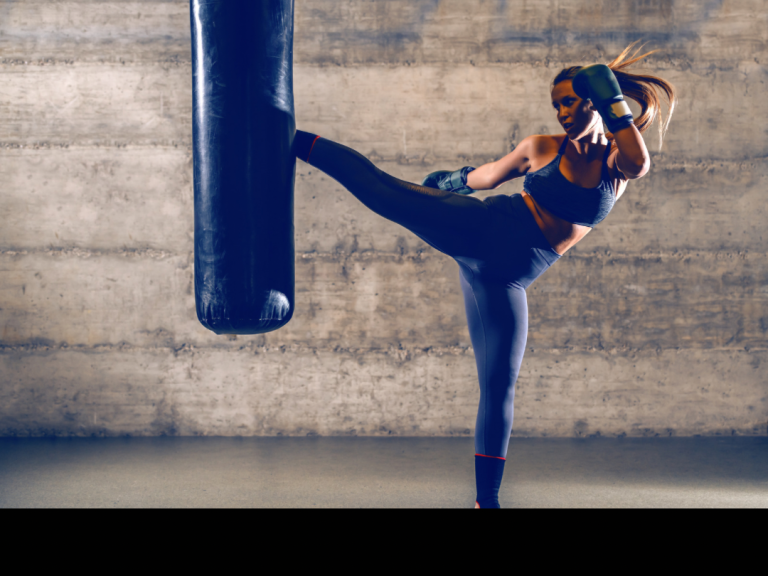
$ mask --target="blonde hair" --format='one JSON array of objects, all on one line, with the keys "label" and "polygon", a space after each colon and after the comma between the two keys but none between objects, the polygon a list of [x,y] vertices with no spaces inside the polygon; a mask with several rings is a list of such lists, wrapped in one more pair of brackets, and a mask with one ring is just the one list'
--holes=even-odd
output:
[{"label": "blonde hair", "polygon": [[[659,116],[659,148],[661,146],[677,102],[676,91],[672,84],[658,77],[647,75],[632,74],[623,70],[659,50],[653,50],[637,57],[644,45],[640,45],[630,57],[629,52],[640,42],[636,41],[623,50],[621,54],[607,65],[613,72],[624,95],[636,101],[641,107],[641,114],[633,121],[639,132],[643,133],[651,126],[655,119]],[[565,80],[571,80],[583,66],[575,66],[561,70],[552,82],[552,87]],[[658,93],[660,91],[665,95],[668,102],[669,108],[665,120],[661,112],[661,99]],[[629,60],[624,60],[629,56]]]}]

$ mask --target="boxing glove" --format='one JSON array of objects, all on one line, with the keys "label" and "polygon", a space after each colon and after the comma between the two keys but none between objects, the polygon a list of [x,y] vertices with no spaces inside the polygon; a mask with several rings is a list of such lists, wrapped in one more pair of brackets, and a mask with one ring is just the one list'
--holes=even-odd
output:
[{"label": "boxing glove", "polygon": [[476,168],[467,166],[453,172],[443,170],[431,173],[425,177],[420,185],[424,186],[466,195],[471,194],[475,191],[467,186],[467,175]]},{"label": "boxing glove", "polygon": [[590,99],[602,117],[609,131],[613,133],[629,126],[633,123],[633,115],[628,105],[624,99],[618,81],[609,66],[599,64],[583,67],[574,77],[572,83],[574,92],[582,99]]}]

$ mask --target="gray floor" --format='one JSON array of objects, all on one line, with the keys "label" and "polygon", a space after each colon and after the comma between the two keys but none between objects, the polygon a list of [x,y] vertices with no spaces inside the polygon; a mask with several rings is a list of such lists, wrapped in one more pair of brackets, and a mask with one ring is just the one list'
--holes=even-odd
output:
[{"label": "gray floor", "polygon": [[[473,450],[472,439],[396,438],[163,438],[61,439],[0,439],[0,507],[471,507],[474,501]],[[612,439],[512,439],[501,497],[502,507],[768,507],[768,438],[718,438]]]}]

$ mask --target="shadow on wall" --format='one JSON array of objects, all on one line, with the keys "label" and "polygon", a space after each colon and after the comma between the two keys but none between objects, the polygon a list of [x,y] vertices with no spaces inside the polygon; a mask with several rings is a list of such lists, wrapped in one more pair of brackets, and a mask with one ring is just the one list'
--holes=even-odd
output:
[{"label": "shadow on wall", "polygon": [[598,49],[605,50],[600,44],[604,43],[623,46],[640,39],[651,44],[664,45],[665,50],[684,50],[687,44],[699,41],[699,29],[701,24],[710,19],[712,13],[721,7],[723,0],[708,0],[700,3],[676,0],[606,0],[584,4],[575,9],[562,8],[552,11],[544,27],[540,27],[541,22],[535,22],[530,26],[525,18],[512,19],[519,13],[516,5],[513,14],[504,10],[509,3],[505,0],[499,0],[499,18],[491,21],[492,38],[490,44],[519,43],[545,44],[551,46],[572,46],[576,44],[598,44]]},{"label": "shadow on wall", "polygon": [[[397,0],[346,5],[322,1],[309,12],[297,7],[297,17],[303,22],[297,29],[302,61],[320,64],[446,62],[514,62],[542,58],[567,58],[580,55],[579,48],[611,53],[636,40],[663,47],[667,56],[681,55],[690,51],[691,44],[700,43],[700,27],[722,7],[722,0],[606,0],[591,2],[570,2],[558,5],[512,1],[452,3],[436,0]],[[561,47],[568,50],[559,57]]]}]

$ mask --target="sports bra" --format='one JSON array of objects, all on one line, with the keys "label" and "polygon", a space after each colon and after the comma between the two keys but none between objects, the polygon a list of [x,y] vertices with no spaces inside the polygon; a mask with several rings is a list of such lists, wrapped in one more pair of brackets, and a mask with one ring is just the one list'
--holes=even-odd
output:
[{"label": "sports bra", "polygon": [[570,223],[593,227],[606,217],[615,203],[615,188],[608,171],[606,162],[611,150],[610,144],[606,149],[601,171],[601,180],[597,187],[586,188],[570,183],[560,171],[559,166],[568,141],[566,136],[555,158],[546,166],[536,171],[527,173],[524,180],[524,189],[540,205],[556,216]]}]

